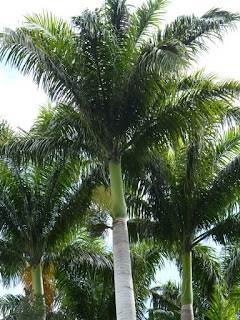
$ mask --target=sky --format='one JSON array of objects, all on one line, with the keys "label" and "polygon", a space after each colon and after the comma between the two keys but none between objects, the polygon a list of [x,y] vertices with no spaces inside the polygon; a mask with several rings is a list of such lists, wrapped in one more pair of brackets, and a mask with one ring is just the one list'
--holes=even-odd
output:
[{"label": "sky", "polygon": [[[48,100],[41,88],[37,88],[30,78],[21,76],[17,71],[0,63],[0,93],[1,97],[0,112],[0,117],[8,121],[13,129],[21,128],[28,131],[37,115],[40,106],[47,104]],[[102,1],[92,0],[70,0],[66,1],[52,0],[40,0],[36,1],[30,0],[12,1],[4,1],[1,7],[0,14],[0,29],[6,28],[14,28],[21,25],[25,15],[33,13],[40,13],[44,10],[51,12],[57,16],[62,17],[67,20],[72,16],[80,15],[83,10],[87,8],[92,9],[101,5]],[[240,81],[240,63],[239,59],[240,45],[240,22],[238,29],[227,34],[224,39],[223,43],[218,41],[214,44],[210,44],[209,52],[201,55],[195,68],[205,68],[206,72],[217,74],[219,78],[233,78]],[[192,15],[201,16],[210,9],[216,7],[235,12],[240,12],[240,4],[239,0],[203,0],[199,1],[193,0],[172,0],[166,8],[165,22],[170,22],[180,15]],[[178,279],[177,273],[175,267],[171,265],[167,267],[167,272],[160,277],[162,281],[167,280],[167,274],[171,276],[174,280]],[[136,6],[141,4],[142,0],[129,0],[128,2]],[[19,286],[15,289],[11,289],[10,293],[16,293],[22,290]],[[4,290],[0,288],[0,296],[10,291]]]}]

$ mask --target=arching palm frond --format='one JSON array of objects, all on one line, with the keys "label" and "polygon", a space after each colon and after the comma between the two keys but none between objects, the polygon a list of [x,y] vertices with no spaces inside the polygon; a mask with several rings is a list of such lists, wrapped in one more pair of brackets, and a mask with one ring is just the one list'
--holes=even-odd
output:
[{"label": "arching palm frond", "polygon": [[97,142],[82,121],[79,114],[75,110],[68,106],[63,105],[59,105],[55,107],[50,105],[41,108],[40,112],[29,133],[23,132],[19,135],[8,139],[8,140],[1,149],[1,154],[8,154],[13,159],[20,163],[28,164],[29,160],[36,164],[41,164],[50,160],[54,161],[57,159],[61,159],[63,163],[67,159],[69,159],[76,162],[76,158],[82,167],[81,170],[84,174],[84,167],[86,170],[86,174],[92,168],[96,167],[97,163],[100,163],[96,159],[96,154],[104,154],[104,150],[100,149],[97,153]]},{"label": "arching palm frond", "polygon": [[47,246],[50,248],[52,245],[54,247],[55,243],[61,242],[64,243],[65,235],[68,239],[70,232],[76,233],[79,227],[84,220],[84,216],[86,215],[87,211],[90,207],[92,194],[94,190],[99,184],[99,172],[96,170],[89,175],[78,184],[73,188],[70,191],[66,196],[64,204],[62,203],[51,229],[51,234],[49,234],[48,239]]},{"label": "arching palm frond", "polygon": [[151,297],[152,309],[149,310],[149,319],[180,319],[180,313],[181,295],[179,286],[175,284],[170,281],[167,282],[167,283],[159,287],[155,287],[150,290]]},{"label": "arching palm frond", "polygon": [[[7,29],[5,33],[1,35],[2,44],[1,49],[1,57],[6,57],[7,64],[8,63],[15,66],[25,75],[32,74],[35,80],[38,84],[42,83],[42,85],[50,91],[55,98],[63,97],[67,100],[73,98],[69,91],[65,86],[75,85],[71,83],[71,79],[64,69],[63,58],[70,68],[73,61],[73,57],[70,48],[75,45],[72,39],[72,32],[66,22],[53,16],[45,12],[41,15],[26,16],[26,22],[25,26],[14,31]],[[46,52],[52,53],[47,55]],[[33,40],[35,40],[35,46]]]},{"label": "arching palm frond", "polygon": [[77,274],[81,275],[90,274],[94,275],[100,272],[103,276],[113,272],[113,268],[112,257],[110,253],[107,253],[105,248],[99,242],[92,240],[92,242],[88,244],[89,239],[86,237],[81,237],[73,242],[73,243],[68,245],[57,253],[50,253],[45,256],[46,264],[55,264],[56,275],[59,271],[59,273],[69,272],[72,274]]},{"label": "arching palm frond", "polygon": [[128,27],[129,21],[130,16],[127,4],[126,5],[126,0],[120,0],[116,1],[112,0],[109,0],[105,2],[106,15],[109,15],[110,20],[112,25],[114,28],[114,32],[117,36],[118,38],[122,39],[124,34],[124,33]]},{"label": "arching palm frond", "polygon": [[220,286],[216,286],[215,291],[212,297],[209,301],[210,308],[206,312],[206,316],[211,320],[219,319],[224,320],[230,319],[232,320],[236,320],[237,318],[237,311],[228,299],[228,298],[224,293]]},{"label": "arching palm frond", "polygon": [[[197,131],[215,121],[224,123],[228,121],[238,121],[239,117],[239,113],[238,108],[233,106],[233,100],[239,96],[240,91],[240,87],[238,82],[231,80],[221,81],[217,81],[214,75],[206,75],[201,70],[189,76],[183,76],[165,81],[164,87],[159,94],[155,94],[155,98],[152,102],[152,109],[148,113],[148,118],[136,125],[135,131],[131,131],[132,139],[128,142],[127,146],[134,145],[136,150],[142,146],[148,145],[154,142],[158,143],[160,141],[167,144],[177,140],[180,135],[184,140],[187,131],[193,135]],[[162,88],[162,84],[158,82],[158,86]]]},{"label": "arching palm frond", "polygon": [[147,45],[143,46],[143,54],[141,62],[141,65],[146,66],[152,70],[158,70],[162,71],[165,69],[172,69],[175,65],[175,71],[177,66],[186,66],[192,59],[195,60],[201,50],[207,50],[206,40],[214,41],[216,39],[222,39],[227,30],[235,29],[235,24],[239,19],[239,14],[233,14],[226,11],[216,8],[207,12],[206,14],[199,18],[193,15],[191,16],[180,16],[173,22],[167,25],[163,30],[160,28],[153,42],[152,38]]},{"label": "arching palm frond", "polygon": [[162,22],[162,16],[165,11],[165,7],[167,3],[165,0],[161,0],[155,1],[150,0],[137,9],[134,13],[131,18],[131,33],[134,40],[137,46],[142,46],[151,37],[154,32],[158,29]]},{"label": "arching palm frond", "polygon": [[1,240],[0,243],[0,252],[1,262],[0,271],[2,284],[7,287],[8,286],[12,283],[18,283],[20,282],[20,278],[19,269],[22,269],[26,267],[26,262],[22,253],[21,249],[17,243],[16,244],[11,242],[12,241]]},{"label": "arching palm frond", "polygon": [[238,286],[238,284],[240,280],[240,272],[239,274],[240,267],[239,269],[240,263],[240,254],[239,249],[238,242],[235,243],[226,245],[222,248],[221,253],[221,262],[222,269],[228,290],[231,290],[234,286]]},{"label": "arching palm frond", "polygon": [[213,292],[216,285],[221,285],[223,282],[223,278],[220,269],[220,263],[217,257],[214,249],[210,247],[198,244],[194,247],[193,252],[193,285],[198,287],[200,292],[202,293],[202,297],[210,297]]},{"label": "arching palm frond", "polygon": [[164,31],[163,35],[163,39],[175,38],[183,43],[187,48],[191,50],[190,54],[194,55],[200,51],[198,50],[206,50],[207,48],[206,42],[203,40],[210,39],[212,42],[215,38],[222,40],[224,35],[228,29],[235,29],[235,22],[239,21],[239,14],[233,14],[218,8],[215,8],[210,10],[206,13],[200,18],[193,15],[191,16],[181,16],[177,18],[174,22],[167,25]]},{"label": "arching palm frond", "polygon": [[149,289],[151,285],[152,281],[154,281],[157,270],[162,268],[164,264],[163,257],[163,250],[153,242],[149,241],[146,242],[138,243],[134,246],[131,247],[132,268],[134,285],[135,296],[137,312],[137,319],[145,319],[145,314],[147,309],[146,305],[149,297]]},{"label": "arching palm frond", "polygon": [[[200,208],[199,213],[196,217],[197,221],[202,214],[202,222],[199,226],[204,226],[209,228],[214,223],[218,221],[217,217],[214,218],[213,207],[220,213],[224,216],[226,211],[229,211],[230,214],[236,210],[236,206],[235,203],[239,197],[238,187],[239,179],[239,160],[240,159],[236,158],[219,173],[218,177],[214,179],[211,187],[199,200],[199,204]],[[235,217],[231,218],[226,217],[226,226],[231,224],[234,220],[236,223],[236,229],[238,225],[238,219],[236,215]],[[220,224],[224,229],[224,222],[220,220]],[[208,201],[209,205],[205,205]],[[211,202],[214,201],[214,204]],[[230,220],[233,219],[233,221]]]},{"label": "arching palm frond", "polygon": [[[26,295],[16,295],[18,296],[8,295],[4,296],[0,301],[0,308],[3,312],[4,317],[3,320],[13,320],[17,319],[22,320],[24,319],[28,320],[33,319],[37,319],[42,316],[43,310],[46,308],[41,304],[42,297],[36,296],[34,300],[30,293],[31,292],[26,292]],[[61,319],[66,319],[64,318],[58,318]]]},{"label": "arching palm frond", "polygon": [[[0,299],[0,309],[2,314],[4,318],[8,319],[9,313],[14,313],[15,311],[18,307],[23,297],[22,295],[18,295],[16,296],[9,294]],[[10,317],[9,319],[11,319]]]}]

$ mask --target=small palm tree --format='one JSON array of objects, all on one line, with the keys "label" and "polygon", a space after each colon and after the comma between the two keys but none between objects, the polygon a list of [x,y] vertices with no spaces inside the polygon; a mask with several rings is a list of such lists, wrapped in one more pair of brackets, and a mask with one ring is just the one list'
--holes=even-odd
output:
[{"label": "small palm tree", "polygon": [[182,302],[181,319],[193,319],[192,305],[193,301],[192,284],[192,253],[197,249],[197,245],[203,240],[211,237],[216,241],[223,243],[228,238],[238,237],[240,224],[236,203],[239,198],[239,135],[233,128],[222,136],[211,133],[209,129],[205,129],[205,137],[200,138],[196,136],[194,140],[187,141],[174,149],[168,150],[162,156],[157,152],[152,153],[150,159],[145,161],[145,177],[142,181],[143,191],[143,197],[140,203],[140,210],[142,217],[146,219],[141,221],[133,221],[128,224],[132,230],[147,238],[152,237],[159,240],[167,246],[177,251],[181,258],[182,280]]},{"label": "small palm tree", "polygon": [[[198,125],[204,114],[208,119],[208,115],[219,111],[219,106],[211,111],[204,105],[199,103],[198,107],[202,106],[202,113],[188,107],[176,110],[161,104],[168,95],[164,80],[174,72],[191,61],[199,50],[206,49],[204,38],[221,38],[226,29],[232,28],[239,19],[238,15],[216,9],[211,10],[200,18],[182,16],[162,29],[160,25],[165,0],[149,1],[133,12],[129,11],[126,0],[107,0],[101,9],[91,12],[87,10],[81,15],[72,19],[73,29],[67,23],[48,14],[28,16],[25,26],[14,31],[8,29],[1,37],[0,57],[19,69],[24,74],[31,74],[35,82],[42,85],[52,99],[65,103],[64,111],[44,138],[36,143],[31,138],[25,146],[34,153],[42,156],[51,153],[53,149],[78,152],[81,148],[108,162],[114,219],[113,224],[113,245],[117,315],[118,320],[135,319],[135,311],[127,229],[126,219],[127,213],[124,196],[121,169],[121,158],[125,151],[129,148],[149,130],[165,137],[183,128],[188,128],[189,116]],[[58,140],[48,139],[54,129],[68,134]],[[155,126],[157,120],[161,125]],[[61,126],[65,127],[63,132]]]},{"label": "small palm tree", "polygon": [[97,174],[94,178],[88,176],[80,178],[79,160],[65,163],[61,161],[45,164],[40,167],[30,163],[26,166],[22,166],[17,165],[8,159],[1,160],[0,171],[0,225],[2,234],[0,242],[0,262],[1,267],[0,271],[3,278],[7,282],[16,276],[20,276],[20,272],[26,272],[26,267],[30,267],[31,277],[31,287],[35,295],[44,295],[44,285],[42,273],[42,265],[44,260],[50,255],[57,252],[67,245],[72,238],[76,228],[91,202],[91,193],[96,185]]},{"label": "small palm tree", "polygon": [[[46,319],[74,319],[78,316],[85,320],[95,319],[107,319],[102,315],[106,316],[108,292],[113,293],[114,290],[112,285],[113,267],[111,254],[107,253],[103,245],[99,240],[91,239],[90,243],[87,233],[83,231],[80,236],[77,236],[75,240],[57,252],[47,253],[44,259],[43,278],[44,278],[44,292],[46,300]],[[43,309],[42,296],[38,295],[33,297],[31,289],[31,278],[25,287],[25,295],[21,295],[15,296],[11,295],[7,295],[0,299],[0,309],[6,320],[10,317],[16,317],[16,319],[38,319]],[[52,274],[49,274],[49,269],[54,273],[54,292],[51,292],[53,299],[50,304],[47,303],[48,293],[45,289],[49,289],[45,286],[47,277],[49,278]],[[114,299],[109,304],[113,315],[115,310]],[[44,272],[46,269],[48,272],[47,276]],[[24,274],[26,280],[26,272]]]}]

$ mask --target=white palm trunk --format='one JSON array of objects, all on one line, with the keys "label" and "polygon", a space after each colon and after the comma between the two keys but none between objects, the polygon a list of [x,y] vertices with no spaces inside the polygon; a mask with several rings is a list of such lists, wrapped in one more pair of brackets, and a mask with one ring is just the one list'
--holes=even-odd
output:
[{"label": "white palm trunk", "polygon": [[136,314],[134,294],[132,276],[129,244],[127,224],[127,213],[123,190],[123,186],[120,161],[115,162],[111,160],[109,164],[111,191],[112,208],[114,220],[113,221],[113,248],[114,270],[115,293],[116,303],[116,308],[117,320],[136,320]]},{"label": "white palm trunk", "polygon": [[193,307],[193,305],[191,304],[184,304],[186,305],[182,305],[181,310],[181,320],[194,320]]},{"label": "white palm trunk", "polygon": [[135,304],[133,286],[132,277],[130,256],[128,236],[127,223],[126,218],[115,218],[113,224],[113,246],[114,268],[115,294],[116,298],[116,302],[117,320],[135,320],[136,318]]}]

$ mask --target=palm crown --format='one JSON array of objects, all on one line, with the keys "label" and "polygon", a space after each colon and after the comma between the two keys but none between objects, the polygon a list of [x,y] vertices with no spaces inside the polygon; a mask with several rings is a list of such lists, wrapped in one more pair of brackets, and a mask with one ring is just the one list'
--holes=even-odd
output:
[{"label": "palm crown", "polygon": [[0,185],[1,191],[0,197],[1,209],[0,214],[2,235],[0,252],[1,260],[1,273],[4,278],[15,276],[17,272],[28,265],[33,268],[40,264],[46,255],[57,250],[56,249],[63,241],[70,240],[71,230],[74,231],[79,220],[85,213],[91,201],[91,193],[96,184],[93,179],[90,178],[80,183],[79,178],[80,170],[78,162],[65,164],[61,163],[48,165],[39,168],[34,165],[29,165],[28,167],[18,166],[9,161],[1,163],[1,181]]},{"label": "palm crown", "polygon": [[[198,243],[210,235],[216,240],[224,242],[224,237],[220,235],[220,231],[225,232],[230,221],[235,221],[236,231],[233,226],[229,232],[229,236],[235,237],[238,226],[238,220],[236,210],[236,204],[239,199],[239,159],[238,155],[239,141],[239,133],[234,129],[225,132],[222,137],[216,129],[209,133],[209,129],[205,129],[205,138],[197,136],[191,141],[186,141],[175,147],[160,154],[155,150],[145,162],[145,170],[142,165],[142,170],[146,175],[142,182],[142,198],[148,200],[142,200],[139,207],[142,217],[149,218],[149,226],[152,225],[155,236],[163,241],[169,239],[171,243],[177,245],[181,251],[190,250]],[[147,230],[147,223],[142,231],[148,232],[152,229]],[[167,230],[166,225],[172,226]],[[153,217],[154,221],[150,221]]]},{"label": "palm crown", "polygon": [[[14,31],[8,30],[2,35],[1,58],[15,66],[25,74],[32,74],[36,82],[42,85],[53,100],[63,101],[72,107],[75,112],[75,123],[82,120],[98,141],[99,148],[108,158],[110,153],[119,152],[128,146],[135,135],[156,120],[157,109],[166,96],[166,72],[174,72],[191,61],[199,50],[205,49],[204,38],[221,38],[226,29],[232,28],[239,17],[234,14],[217,9],[211,10],[200,18],[193,16],[188,17],[184,16],[178,18],[172,23],[161,28],[162,15],[165,4],[163,0],[149,1],[133,13],[129,11],[126,1],[116,1],[108,0],[102,9],[91,12],[87,10],[80,16],[72,18],[72,28],[65,22],[47,13],[26,17],[25,26]],[[64,115],[67,124],[70,118]]]}]

